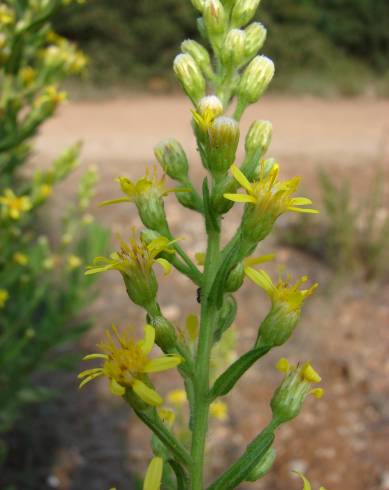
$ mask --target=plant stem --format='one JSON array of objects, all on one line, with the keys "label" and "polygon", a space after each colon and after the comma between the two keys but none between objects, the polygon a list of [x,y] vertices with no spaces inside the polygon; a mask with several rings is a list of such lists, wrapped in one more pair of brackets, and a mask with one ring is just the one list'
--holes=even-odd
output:
[{"label": "plant stem", "polygon": [[213,282],[220,258],[219,241],[220,243],[220,232],[214,229],[210,229],[208,236],[208,244],[204,271],[202,291],[201,314],[201,318],[199,340],[196,359],[196,370],[194,382],[194,402],[192,448],[192,470],[191,474],[192,482],[192,490],[203,490],[204,468],[204,456],[206,437],[208,426],[209,396],[209,363],[213,340],[214,323],[217,317],[217,310],[216,306],[209,295],[211,286]]}]

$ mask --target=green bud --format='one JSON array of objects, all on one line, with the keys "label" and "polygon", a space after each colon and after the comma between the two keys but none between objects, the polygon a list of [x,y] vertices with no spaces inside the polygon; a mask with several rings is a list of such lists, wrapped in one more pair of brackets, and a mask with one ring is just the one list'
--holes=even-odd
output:
[{"label": "green bud", "polygon": [[227,28],[227,18],[225,10],[220,0],[205,0],[205,3],[203,13],[204,21],[208,34],[211,39],[216,39],[221,35],[223,35]]},{"label": "green bud", "polygon": [[289,339],[296,327],[300,317],[300,310],[291,310],[287,303],[275,303],[268,314],[262,322],[259,329],[258,338],[256,343],[256,347],[261,347],[265,345],[273,347],[281,346]]},{"label": "green bud", "polygon": [[247,135],[245,143],[246,157],[242,169],[249,180],[253,180],[256,175],[259,163],[270,146],[272,135],[272,124],[268,121],[256,121],[252,123]]},{"label": "green bud", "polygon": [[231,22],[234,27],[240,27],[247,24],[251,20],[255,14],[261,0],[237,0],[232,11]]},{"label": "green bud", "polygon": [[211,122],[217,117],[223,114],[224,109],[222,103],[218,97],[214,95],[203,97],[200,101],[198,105],[198,112],[201,116],[206,122],[210,121]]},{"label": "green bud", "polygon": [[203,12],[205,0],[191,0],[192,4],[198,11],[202,13]]},{"label": "green bud", "polygon": [[130,274],[122,273],[122,275],[128,295],[132,302],[142,307],[146,308],[151,303],[155,301],[158,289],[158,284],[154,272],[150,270],[146,272],[139,267],[133,267]]},{"label": "green bud", "polygon": [[179,142],[174,139],[169,139],[161,142],[154,147],[154,153],[161,166],[166,174],[173,179],[179,181],[184,181],[188,176],[188,161],[184,150]]},{"label": "green bud", "polygon": [[254,482],[264,477],[271,469],[275,461],[276,457],[276,452],[274,448],[269,448],[268,450],[253,469],[252,469],[247,478],[247,481]]},{"label": "green bud", "polygon": [[245,32],[240,29],[232,29],[227,35],[223,45],[223,48],[221,52],[221,58],[224,64],[225,64],[231,68],[236,67],[240,65],[244,62],[245,54]]},{"label": "green bud", "polygon": [[270,145],[272,136],[272,126],[271,122],[264,120],[259,120],[252,123],[248,132],[245,142],[245,149],[247,154],[251,154],[255,153],[259,150],[261,154],[265,153]]},{"label": "green bud", "polygon": [[279,423],[283,423],[293,419],[299,414],[306,398],[309,394],[313,394],[317,398],[322,398],[324,391],[320,388],[312,389],[312,383],[319,383],[321,379],[317,372],[313,368],[309,362],[298,366],[290,366],[286,359],[281,359],[277,365],[278,370],[285,373],[285,378],[275,392],[271,401],[271,407],[273,414],[273,419]]},{"label": "green bud", "polygon": [[189,39],[184,41],[181,45],[181,49],[183,52],[191,55],[202,71],[205,76],[211,79],[215,76],[212,68],[211,59],[207,49],[197,42]]},{"label": "green bud", "polygon": [[247,60],[249,60],[258,53],[263,46],[265,42],[267,36],[267,32],[265,27],[259,22],[256,22],[249,25],[245,30],[245,56]]},{"label": "green bud", "polygon": [[177,339],[176,332],[172,324],[164,317],[162,315],[152,316],[149,315],[150,324],[155,328],[156,336],[155,341],[158,346],[165,352],[169,352],[175,347]]},{"label": "green bud", "polygon": [[247,67],[243,73],[238,89],[238,96],[247,103],[256,103],[268,86],[274,75],[274,70],[275,70],[273,62],[267,56],[256,56]]},{"label": "green bud", "polygon": [[206,83],[199,67],[191,55],[186,53],[184,54],[180,54],[176,56],[173,66],[175,74],[183,89],[195,105],[205,94]]},{"label": "green bud", "polygon": [[218,116],[209,127],[209,159],[211,171],[217,174],[225,174],[233,163],[234,163],[240,135],[239,125],[236,120],[225,116]]},{"label": "green bud", "polygon": [[244,266],[242,262],[239,262],[231,271],[228,276],[227,279],[225,286],[225,291],[230,292],[234,292],[238,290],[242,285],[244,281],[245,274],[244,270]]}]

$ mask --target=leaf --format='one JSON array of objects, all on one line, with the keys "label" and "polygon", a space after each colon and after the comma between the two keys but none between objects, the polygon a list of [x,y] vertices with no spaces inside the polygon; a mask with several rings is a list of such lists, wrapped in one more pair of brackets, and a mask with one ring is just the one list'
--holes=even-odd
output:
[{"label": "leaf", "polygon": [[245,354],[231,365],[227,370],[218,377],[214,384],[210,394],[211,398],[211,401],[217,398],[217,397],[226,395],[243,375],[257,360],[265,355],[271,348],[267,346],[263,346],[251,350]]}]

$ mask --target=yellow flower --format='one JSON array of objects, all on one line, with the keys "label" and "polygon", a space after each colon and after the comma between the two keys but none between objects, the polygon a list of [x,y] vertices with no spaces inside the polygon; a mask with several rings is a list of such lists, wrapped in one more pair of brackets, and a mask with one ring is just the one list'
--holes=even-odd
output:
[{"label": "yellow flower", "polygon": [[30,66],[25,66],[27,67],[23,67],[20,71],[20,77],[24,84],[29,85],[35,80],[36,76],[36,70],[34,69]]},{"label": "yellow flower", "polygon": [[0,26],[12,24],[13,23],[15,19],[15,15],[13,11],[5,5],[0,5]]},{"label": "yellow flower", "polygon": [[28,256],[20,252],[15,252],[13,255],[13,261],[19,265],[24,266],[28,264]]},{"label": "yellow flower", "polygon": [[215,119],[223,113],[223,105],[221,101],[215,95],[211,95],[202,98],[199,102],[197,110],[192,110],[193,118],[196,125],[203,133],[207,133],[211,125]]},{"label": "yellow flower", "polygon": [[210,414],[215,418],[221,421],[225,421],[228,417],[228,409],[227,405],[223,402],[219,400],[218,400],[211,403],[209,409],[210,407]]},{"label": "yellow flower", "polygon": [[148,467],[145,477],[143,485],[143,490],[160,490],[162,478],[163,468],[163,458],[156,456],[152,458],[152,459]]},{"label": "yellow flower", "polygon": [[98,345],[101,352],[85,356],[83,360],[103,359],[103,367],[88,369],[79,374],[78,378],[81,379],[80,388],[99,376],[105,376],[109,379],[111,392],[116,395],[123,396],[127,388],[132,389],[136,395],[149,405],[156,406],[161,405],[163,400],[159,394],[147,384],[147,374],[172,369],[182,362],[182,358],[177,355],[165,355],[159,358],[149,359],[148,357],[154,345],[155,337],[155,329],[150,325],[144,326],[144,339],[136,343],[126,332],[121,334],[113,324],[112,328],[113,336],[110,331],[106,331],[106,340]]},{"label": "yellow flower", "polygon": [[51,105],[55,108],[61,103],[67,99],[67,93],[63,91],[60,92],[55,85],[51,85],[46,88],[43,94],[36,99],[35,105],[39,107],[47,103]]},{"label": "yellow flower", "polygon": [[6,189],[3,196],[0,196],[0,204],[2,204],[6,214],[11,218],[15,220],[20,219],[21,215],[26,212],[30,210],[32,206],[31,201],[29,197],[25,196],[18,197],[11,189]]},{"label": "yellow flower", "polygon": [[43,198],[45,199],[51,196],[53,192],[53,187],[47,184],[44,184],[40,186],[39,191],[39,195]]},{"label": "yellow flower", "polygon": [[303,213],[318,213],[318,210],[301,207],[313,203],[310,199],[302,197],[290,197],[297,189],[300,182],[300,177],[296,177],[284,182],[278,182],[279,169],[279,165],[275,162],[269,171],[266,172],[265,165],[265,160],[261,161],[260,176],[258,181],[250,183],[243,173],[239,169],[235,164],[231,168],[231,172],[240,185],[246,190],[246,194],[224,194],[224,197],[232,201],[253,204],[264,213],[270,210],[277,217],[287,211],[291,211]]},{"label": "yellow flower", "polygon": [[4,307],[6,303],[9,298],[9,294],[7,290],[2,288],[0,288],[0,309]]},{"label": "yellow flower", "polygon": [[317,282],[309,288],[300,290],[300,286],[308,280],[307,276],[302,276],[298,282],[292,286],[289,285],[288,278],[284,281],[281,277],[276,285],[265,270],[257,270],[250,267],[246,266],[245,273],[250,280],[265,290],[271,300],[273,305],[281,303],[287,305],[289,311],[294,311],[299,313],[306,298],[313,294],[318,286]]},{"label": "yellow flower", "polygon": [[187,398],[185,390],[181,389],[178,389],[168,392],[167,397],[167,402],[172,405],[178,407],[182,406],[183,405],[187,402]]},{"label": "yellow flower", "polygon": [[81,258],[75,255],[70,255],[67,259],[67,263],[70,270],[72,270],[78,268],[82,263],[82,262]]},{"label": "yellow flower", "polygon": [[[302,490],[311,490],[311,486],[309,482],[305,476],[301,473],[296,471],[292,472],[294,473],[300,477],[303,481],[304,485]],[[319,487],[321,488],[318,490],[327,490],[323,487]]]},{"label": "yellow flower", "polygon": [[[291,197],[297,189],[300,182],[300,177],[296,177],[284,182],[278,181],[279,168],[278,164],[263,160],[260,164],[260,171],[259,180],[251,183],[239,169],[236,165],[232,165],[231,172],[240,185],[246,190],[246,194],[234,193],[225,193],[224,197],[229,200],[235,202],[246,203],[246,207],[242,225],[243,237],[251,242],[257,243],[265,238],[270,232],[275,222],[279,216],[288,211],[304,213],[319,213],[314,209],[303,207],[312,203],[310,199],[302,197]],[[270,170],[268,167],[270,162]]]},{"label": "yellow flower", "polygon": [[163,252],[169,254],[173,254],[174,250],[171,246],[174,241],[170,241],[166,238],[161,236],[154,239],[147,244],[142,236],[138,240],[133,230],[133,235],[130,239],[128,244],[120,239],[121,250],[118,252],[111,254],[110,258],[102,257],[98,257],[94,260],[94,264],[87,267],[87,275],[113,270],[118,270],[122,275],[129,295],[133,302],[142,306],[147,306],[154,300],[158,289],[158,285],[153,270],[153,266],[157,263],[162,266],[166,275],[171,271],[171,264],[164,258],[158,256]]}]

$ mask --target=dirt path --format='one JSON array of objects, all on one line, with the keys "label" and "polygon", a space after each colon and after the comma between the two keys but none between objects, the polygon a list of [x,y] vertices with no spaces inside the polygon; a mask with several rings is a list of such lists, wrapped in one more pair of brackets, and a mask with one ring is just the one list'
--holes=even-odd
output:
[{"label": "dirt path", "polygon": [[[153,145],[161,139],[173,136],[181,141],[189,154],[194,155],[194,144],[188,117],[190,105],[182,96],[151,96],[141,95],[102,101],[73,102],[65,105],[54,119],[45,126],[38,143],[38,152],[47,157],[53,157],[58,153],[58,149],[79,139],[85,141],[84,155],[87,160],[108,167],[114,159],[129,163],[151,161]],[[347,162],[371,160],[383,154],[389,155],[389,145],[383,142],[389,138],[389,101],[374,99],[336,99],[330,100],[311,98],[268,97],[248,111],[244,118],[242,134],[246,133],[247,126],[253,119],[270,119],[274,126],[272,153],[279,158],[301,158],[323,162],[328,159]]]}]

